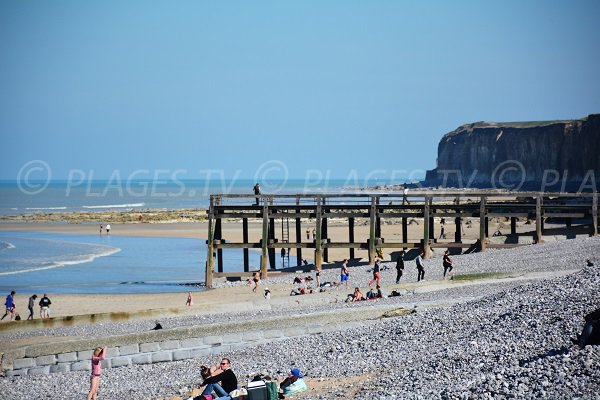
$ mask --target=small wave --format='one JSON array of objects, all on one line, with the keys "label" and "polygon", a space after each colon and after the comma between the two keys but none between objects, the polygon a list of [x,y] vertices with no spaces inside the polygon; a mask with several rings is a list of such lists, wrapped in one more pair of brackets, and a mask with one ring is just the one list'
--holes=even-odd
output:
[{"label": "small wave", "polygon": [[0,250],[13,249],[16,247],[16,246],[9,242],[6,242],[0,241]]},{"label": "small wave", "polygon": [[64,210],[68,208],[65,206],[61,206],[63,207],[30,207],[24,208],[27,210]]},{"label": "small wave", "polygon": [[82,206],[82,208],[89,209],[96,209],[117,208],[124,208],[141,207],[145,206],[145,203],[128,203],[124,204],[105,205],[89,206]]},{"label": "small wave", "polygon": [[58,261],[51,264],[38,267],[25,269],[16,271],[0,272],[0,276],[5,275],[13,275],[18,274],[38,271],[45,270],[67,266],[85,263],[93,261],[95,258],[100,257],[109,256],[122,250],[119,248],[110,248],[105,251],[101,253],[93,254],[83,258],[77,260],[69,261]]}]

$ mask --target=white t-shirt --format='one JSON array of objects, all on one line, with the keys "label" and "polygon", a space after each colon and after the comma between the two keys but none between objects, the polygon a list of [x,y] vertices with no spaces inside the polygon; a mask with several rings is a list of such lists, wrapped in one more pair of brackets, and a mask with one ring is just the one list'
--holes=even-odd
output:
[{"label": "white t-shirt", "polygon": [[111,224],[107,224],[105,228],[108,232],[111,228],[110,225]]}]

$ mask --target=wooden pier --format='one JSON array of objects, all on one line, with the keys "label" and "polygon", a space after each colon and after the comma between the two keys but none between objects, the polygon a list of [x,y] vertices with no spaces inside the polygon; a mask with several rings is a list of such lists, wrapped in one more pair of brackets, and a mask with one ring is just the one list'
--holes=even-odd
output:
[{"label": "wooden pier", "polygon": [[[456,191],[425,191],[411,190],[405,193],[262,195],[215,194],[210,196],[210,207],[208,211],[208,229],[206,273],[206,287],[211,288],[214,276],[245,275],[241,273],[223,273],[223,249],[242,249],[244,258],[244,273],[249,276],[249,249],[261,249],[260,275],[263,279],[276,267],[276,249],[296,249],[296,266],[301,266],[303,250],[313,252],[315,269],[320,270],[323,262],[329,262],[328,250],[336,248],[348,249],[348,259],[354,259],[356,249],[367,250],[370,263],[375,259],[378,249],[401,249],[420,248],[429,258],[432,248],[476,249],[483,252],[486,248],[507,248],[523,245],[514,240],[510,243],[490,243],[489,238],[489,219],[498,217],[510,219],[511,232],[510,236],[519,238],[516,227],[518,218],[525,218],[535,224],[534,239],[536,243],[543,242],[544,224],[546,220],[558,221],[570,228],[573,223],[588,227],[590,235],[598,236],[598,193],[550,193],[528,192]],[[456,224],[453,241],[438,242],[434,234],[436,219],[452,218]],[[328,221],[334,218],[347,221],[348,241],[332,242],[328,235]],[[232,242],[223,237],[222,220],[241,221],[242,242]],[[462,237],[462,225],[464,219],[475,218],[479,220],[479,239],[467,243]],[[400,242],[387,240],[382,235],[382,219],[399,221],[398,226],[402,233]],[[369,224],[369,238],[362,242],[355,240],[355,223],[357,219],[367,219]],[[415,241],[408,238],[408,220],[421,219],[423,229],[422,237]],[[249,220],[262,221],[262,234],[259,241],[250,242],[248,232]],[[303,239],[303,221],[306,227],[313,230],[314,239]],[[281,224],[281,234],[277,237],[277,226]],[[290,220],[294,235],[290,238]]]}]

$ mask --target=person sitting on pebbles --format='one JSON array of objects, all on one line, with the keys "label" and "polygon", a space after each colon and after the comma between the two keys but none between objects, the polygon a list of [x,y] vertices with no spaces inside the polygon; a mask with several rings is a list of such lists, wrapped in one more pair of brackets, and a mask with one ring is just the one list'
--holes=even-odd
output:
[{"label": "person sitting on pebbles", "polygon": [[[223,358],[220,363],[219,367],[212,367],[207,373],[207,369],[201,369],[201,373],[203,377],[203,381],[202,386],[206,386],[201,395],[194,397],[190,397],[186,400],[204,400],[206,395],[210,395],[214,392],[217,396],[212,399],[219,400],[231,400],[232,398],[229,394],[237,389],[238,382],[235,374],[231,369],[231,364],[229,358]],[[208,377],[205,377],[208,373],[212,375]]]},{"label": "person sitting on pebbles", "polygon": [[299,393],[307,390],[307,386],[303,378],[301,371],[297,368],[292,368],[290,371],[290,375],[281,382],[280,387],[283,395],[287,395]]},{"label": "person sitting on pebbles", "polygon": [[356,287],[353,293],[354,294],[349,294],[347,299],[346,302],[354,302],[364,300],[364,297],[362,293],[358,287]]}]

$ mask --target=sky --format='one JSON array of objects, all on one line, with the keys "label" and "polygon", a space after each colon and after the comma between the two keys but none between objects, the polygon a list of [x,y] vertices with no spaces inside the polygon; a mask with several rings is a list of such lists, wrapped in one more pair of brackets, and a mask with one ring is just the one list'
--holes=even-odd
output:
[{"label": "sky", "polygon": [[88,179],[108,179],[116,174],[141,178],[176,173],[179,179],[201,179],[211,174],[249,179],[271,173],[301,179],[315,173],[337,178],[378,174],[387,178],[414,177],[435,166],[439,139],[462,124],[478,121],[519,121],[581,118],[600,111],[600,1],[507,0],[483,1],[127,1],[8,0],[0,3],[0,179],[20,179],[24,174],[49,173],[53,180],[85,175]]}]

